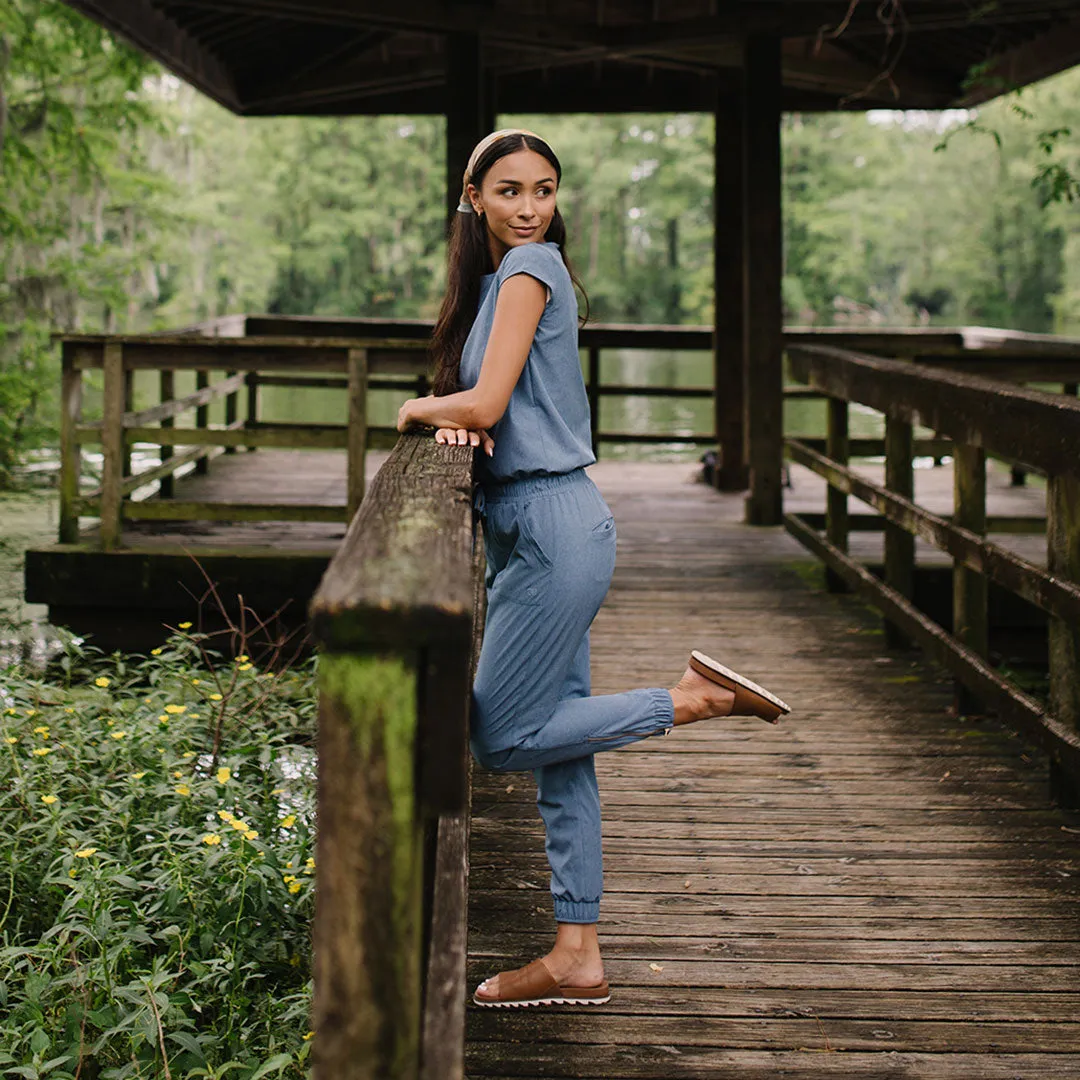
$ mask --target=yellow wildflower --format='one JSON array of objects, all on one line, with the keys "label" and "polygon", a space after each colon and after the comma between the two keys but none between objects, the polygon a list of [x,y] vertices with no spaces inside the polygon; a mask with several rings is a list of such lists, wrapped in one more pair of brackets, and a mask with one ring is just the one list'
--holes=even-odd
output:
[{"label": "yellow wildflower", "polygon": [[242,672],[247,671],[251,669],[253,665],[250,663],[244,663],[237,666],[237,670]]},{"label": "yellow wildflower", "polygon": [[189,759],[195,756],[195,752],[191,751],[187,751],[182,754],[182,758]]},{"label": "yellow wildflower", "polygon": [[186,710],[186,705],[168,704],[164,706],[164,712],[171,715],[178,715],[183,714]]},{"label": "yellow wildflower", "polygon": [[281,825],[286,828],[290,828],[294,826],[296,821],[296,817],[293,813],[281,819]]},{"label": "yellow wildflower", "polygon": [[178,624],[178,628],[182,630],[186,630],[191,628],[193,624],[189,621],[185,621]]},{"label": "yellow wildflower", "polygon": [[132,778],[137,780],[142,778],[146,775],[145,771],[140,771],[132,774]]},{"label": "yellow wildflower", "polygon": [[37,714],[37,710],[33,708],[25,710],[25,715],[28,717],[32,717]]},{"label": "yellow wildflower", "polygon": [[197,678],[193,678],[191,681],[192,685],[197,686],[201,684],[201,680]]},{"label": "yellow wildflower", "polygon": [[316,864],[315,865],[315,860],[313,857],[309,857],[306,861],[305,865],[309,869],[314,869]]},{"label": "yellow wildflower", "polygon": [[314,1031],[309,1031],[302,1036],[303,1041],[310,1041],[314,1036]]},{"label": "yellow wildflower", "polygon": [[151,656],[161,656],[163,649],[160,647],[151,650]]},{"label": "yellow wildflower", "polygon": [[32,755],[37,756],[44,756],[51,753],[51,748],[47,747],[42,747],[40,748],[36,748],[31,751]]},{"label": "yellow wildflower", "polygon": [[13,736],[7,736],[4,741],[9,745],[13,745],[18,742],[18,738]]},{"label": "yellow wildflower", "polygon": [[295,967],[300,965],[300,958],[298,954],[293,954],[289,959],[290,965]]},{"label": "yellow wildflower", "polygon": [[115,731],[110,733],[110,737],[115,740],[119,740],[125,738],[127,734],[126,731]]},{"label": "yellow wildflower", "polygon": [[108,720],[107,721],[107,726],[111,727],[115,725],[115,721],[114,719],[110,719]]},{"label": "yellow wildflower", "polygon": [[9,716],[13,716],[17,715],[17,709],[13,707],[10,707],[5,710],[5,714]]},{"label": "yellow wildflower", "polygon": [[222,701],[222,694],[215,692],[209,695],[211,701]]},{"label": "yellow wildflower", "polygon": [[195,713],[191,713],[190,715],[189,713],[189,718],[193,720],[197,720],[200,718],[199,714]]},{"label": "yellow wildflower", "polygon": [[223,821],[230,821],[234,819],[234,815],[230,811],[222,809],[217,811],[217,816]]},{"label": "yellow wildflower", "polygon": [[229,782],[231,775],[231,769],[226,766],[221,766],[216,773],[216,778],[218,783],[223,785]]},{"label": "yellow wildflower", "polygon": [[164,714],[162,714],[157,717],[160,724],[167,724],[169,717]]},{"label": "yellow wildflower", "polygon": [[38,726],[33,729],[35,734],[43,735],[44,736],[48,736],[50,730],[48,726]]},{"label": "yellow wildflower", "polygon": [[189,796],[191,793],[189,786],[185,784],[177,784],[174,789],[175,793],[182,796]]},{"label": "yellow wildflower", "polygon": [[230,819],[229,823],[236,831],[244,831],[249,827],[246,823],[240,819],[234,817]]},{"label": "yellow wildflower", "polygon": [[73,714],[76,710],[72,707],[65,707],[64,712],[67,714]]},{"label": "yellow wildflower", "polygon": [[283,883],[287,884],[292,883],[296,881],[295,875],[283,875]]},{"label": "yellow wildflower", "polygon": [[52,805],[58,801],[57,797],[51,794],[41,796],[41,800],[47,805]]},{"label": "yellow wildflower", "polygon": [[75,868],[71,868],[68,872],[69,878],[75,878],[77,875]]},{"label": "yellow wildflower", "polygon": [[174,778],[178,779],[182,778],[183,774],[182,770],[174,770],[173,774]]},{"label": "yellow wildflower", "polygon": [[95,686],[102,688],[107,688],[110,684],[110,679],[106,677],[99,677],[95,679]]},{"label": "yellow wildflower", "polygon": [[285,793],[285,789],[281,788],[276,788],[271,791],[271,795],[281,795]]},{"label": "yellow wildflower", "polygon": [[249,659],[248,655],[242,654],[235,658],[235,663],[246,663]]},{"label": "yellow wildflower", "polygon": [[85,859],[89,858],[95,854],[99,850],[95,847],[89,847],[76,852],[75,853],[75,858]]},{"label": "yellow wildflower", "polygon": [[248,841],[254,841],[258,836],[257,831],[253,830],[249,830],[244,833],[245,837]]},{"label": "yellow wildflower", "polygon": [[300,891],[301,887],[301,883],[299,881],[295,881],[290,884],[288,890],[290,894],[294,894]]},{"label": "yellow wildflower", "polygon": [[220,845],[222,841],[221,836],[217,834],[208,834],[203,836],[202,841],[205,844],[212,846]]}]

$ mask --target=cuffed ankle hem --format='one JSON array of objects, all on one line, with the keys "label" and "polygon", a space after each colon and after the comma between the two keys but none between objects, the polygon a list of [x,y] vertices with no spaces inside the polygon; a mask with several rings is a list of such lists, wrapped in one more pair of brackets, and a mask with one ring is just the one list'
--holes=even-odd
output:
[{"label": "cuffed ankle hem", "polygon": [[554,898],[554,914],[557,922],[576,923],[596,923],[599,918],[599,901],[571,901]]},{"label": "cuffed ankle hem", "polygon": [[649,691],[653,700],[656,714],[662,727],[654,734],[667,736],[674,727],[674,705],[670,690],[655,687]]}]

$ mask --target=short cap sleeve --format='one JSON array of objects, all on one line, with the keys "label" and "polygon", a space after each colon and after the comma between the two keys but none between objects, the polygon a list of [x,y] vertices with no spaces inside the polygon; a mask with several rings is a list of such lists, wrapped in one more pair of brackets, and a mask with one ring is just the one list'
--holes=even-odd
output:
[{"label": "short cap sleeve", "polygon": [[504,256],[497,271],[496,286],[500,285],[508,278],[520,273],[526,273],[543,283],[549,289],[549,299],[554,292],[560,277],[566,273],[557,244],[530,242],[510,249]]}]

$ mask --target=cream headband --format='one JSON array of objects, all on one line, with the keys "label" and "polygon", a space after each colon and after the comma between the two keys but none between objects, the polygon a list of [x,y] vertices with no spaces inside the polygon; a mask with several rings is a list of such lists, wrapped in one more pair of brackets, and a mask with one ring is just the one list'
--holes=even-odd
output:
[{"label": "cream headband", "polygon": [[519,134],[528,135],[538,139],[542,138],[529,130],[517,128],[508,128],[492,132],[479,142],[473,150],[463,175],[462,194],[456,210],[461,213],[476,213],[468,196],[467,187],[471,180],[473,171],[480,156],[492,143],[505,136],[513,134]]}]

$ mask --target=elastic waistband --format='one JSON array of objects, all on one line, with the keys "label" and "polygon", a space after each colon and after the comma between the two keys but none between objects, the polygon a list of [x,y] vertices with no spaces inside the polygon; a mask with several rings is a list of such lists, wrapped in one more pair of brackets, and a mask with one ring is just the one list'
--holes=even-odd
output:
[{"label": "elastic waistband", "polygon": [[569,472],[560,474],[536,474],[509,481],[499,482],[483,481],[479,488],[486,502],[508,501],[541,494],[587,481],[587,476],[583,466]]}]

